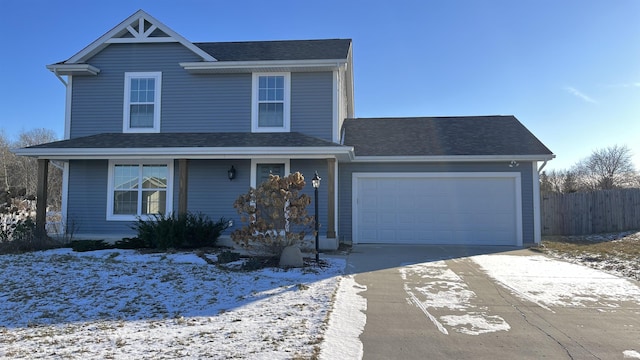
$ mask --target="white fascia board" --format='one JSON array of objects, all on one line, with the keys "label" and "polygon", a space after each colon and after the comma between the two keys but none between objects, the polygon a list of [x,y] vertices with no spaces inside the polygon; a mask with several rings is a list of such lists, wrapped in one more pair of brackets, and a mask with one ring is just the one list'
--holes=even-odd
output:
[{"label": "white fascia board", "polygon": [[49,70],[58,75],[97,75],[100,71],[100,69],[91,65],[87,64],[53,64],[45,66]]},{"label": "white fascia board", "polygon": [[107,159],[118,158],[122,159],[129,158],[171,158],[208,159],[249,158],[272,157],[277,156],[293,158],[322,158],[333,157],[344,160],[350,159],[354,148],[346,147],[307,147],[303,148],[295,147],[253,147],[249,148],[225,147],[210,148],[202,147],[193,148],[181,147],[179,148],[74,148],[69,149],[59,148],[36,148],[32,149],[26,148],[12,150],[16,155],[52,159]]},{"label": "white fascia board", "polygon": [[[69,64],[80,63],[85,61],[106,47],[111,42],[117,42],[120,40],[113,40],[113,38],[126,29],[137,20],[141,18],[156,26],[156,28],[160,30],[166,34],[176,42],[180,43],[199,56],[205,61],[218,61],[213,57],[204,51],[144,11],[139,10],[133,14],[110,30],[102,36],[74,55],[64,63]],[[148,42],[158,42],[153,38],[147,37]],[[129,42],[136,42],[140,41],[133,39]]]},{"label": "white fascia board", "polygon": [[321,59],[317,60],[280,60],[258,61],[236,61],[202,62],[183,62],[178,64],[190,73],[205,73],[228,72],[257,72],[262,71],[266,72],[273,71],[286,71],[307,70],[311,69],[316,70],[335,70],[343,66],[347,63],[346,59]]},{"label": "white fascia board", "polygon": [[542,161],[554,159],[555,155],[546,155],[474,155],[476,156],[468,155],[438,156],[354,156],[353,162],[483,162],[506,161]]}]

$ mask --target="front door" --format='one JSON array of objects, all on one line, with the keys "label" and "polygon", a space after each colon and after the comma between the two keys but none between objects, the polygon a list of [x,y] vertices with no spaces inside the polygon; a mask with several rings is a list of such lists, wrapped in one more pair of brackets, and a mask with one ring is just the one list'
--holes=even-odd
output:
[{"label": "front door", "polygon": [[284,164],[257,164],[257,172],[256,185],[258,186],[262,183],[268,180],[270,175],[279,176],[281,177],[284,176],[285,168]]}]

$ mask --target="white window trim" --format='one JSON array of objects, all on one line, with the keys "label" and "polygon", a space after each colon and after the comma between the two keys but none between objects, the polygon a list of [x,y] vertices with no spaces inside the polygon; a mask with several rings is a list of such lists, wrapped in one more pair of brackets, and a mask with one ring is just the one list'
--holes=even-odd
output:
[{"label": "white window trim", "polygon": [[[284,176],[288,176],[290,173],[290,158],[261,158],[259,159],[251,159],[250,186],[255,189],[257,185],[257,166],[260,164],[284,164]],[[252,205],[255,206],[255,202],[252,201]],[[286,226],[288,227],[288,223]]]},{"label": "white window trim", "polygon": [[256,188],[257,182],[256,180],[257,176],[257,164],[284,164],[285,169],[284,170],[284,176],[288,176],[290,173],[290,158],[269,158],[265,159],[261,158],[259,159],[251,159],[251,172],[250,185],[252,188]]},{"label": "white window trim", "polygon": [[[162,73],[163,72],[125,72],[124,89],[123,123],[123,133],[156,133],[160,132],[161,108]],[[130,127],[130,100],[131,80],[135,78],[155,78],[154,101],[154,118],[153,127],[149,128],[134,128]]]},{"label": "white window trim", "polygon": [[116,165],[166,165],[168,173],[166,193],[166,205],[165,214],[170,214],[173,210],[173,190],[174,166],[173,161],[169,160],[166,161],[156,160],[136,161],[132,160],[109,160],[108,175],[107,211],[106,221],[135,221],[140,216],[136,215],[129,215],[113,214],[113,205],[115,188],[114,179],[114,170]]},{"label": "white window trim", "polygon": [[[276,73],[269,72],[265,73],[261,72],[262,73],[252,73],[252,132],[290,132],[290,113],[291,103],[290,88],[291,90],[290,81],[290,72]],[[262,76],[284,76],[284,86],[283,127],[262,127],[258,126],[258,107],[259,77]]]}]

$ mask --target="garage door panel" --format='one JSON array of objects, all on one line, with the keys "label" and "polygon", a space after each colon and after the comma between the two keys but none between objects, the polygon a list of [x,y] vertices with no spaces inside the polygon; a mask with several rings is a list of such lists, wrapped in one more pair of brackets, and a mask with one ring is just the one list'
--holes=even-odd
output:
[{"label": "garage door panel", "polygon": [[358,222],[355,237],[358,243],[455,244],[475,244],[516,245],[518,241],[518,213],[516,197],[516,181],[520,179],[512,175],[505,177],[480,177],[432,176],[427,175],[410,177],[367,177],[360,177],[355,184],[358,196],[353,220]]}]

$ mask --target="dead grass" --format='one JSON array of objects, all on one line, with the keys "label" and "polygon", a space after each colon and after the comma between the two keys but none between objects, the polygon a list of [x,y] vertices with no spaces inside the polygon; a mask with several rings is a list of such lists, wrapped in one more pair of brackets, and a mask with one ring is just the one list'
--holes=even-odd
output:
[{"label": "dead grass", "polygon": [[616,273],[640,281],[640,232],[626,232],[624,233],[600,234],[580,236],[548,236],[543,238],[540,250],[550,255],[596,268]]}]

